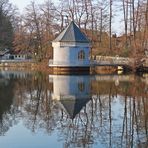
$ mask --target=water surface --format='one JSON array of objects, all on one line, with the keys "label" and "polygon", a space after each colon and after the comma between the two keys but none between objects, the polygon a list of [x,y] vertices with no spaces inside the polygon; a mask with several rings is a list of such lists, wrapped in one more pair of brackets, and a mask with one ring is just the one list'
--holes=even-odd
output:
[{"label": "water surface", "polygon": [[136,76],[132,75],[49,75],[35,72],[31,73],[19,71],[1,71],[0,74],[0,147],[5,148],[39,148],[43,147],[45,148],[49,147],[60,148],[78,148],[76,147],[85,148],[108,148],[113,147],[117,148],[124,147],[147,147],[148,143],[148,79],[147,75]]}]

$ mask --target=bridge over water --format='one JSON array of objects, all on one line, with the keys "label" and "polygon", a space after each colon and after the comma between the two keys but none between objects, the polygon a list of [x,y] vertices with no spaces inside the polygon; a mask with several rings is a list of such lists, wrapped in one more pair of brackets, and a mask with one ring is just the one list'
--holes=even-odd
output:
[{"label": "bridge over water", "polygon": [[118,66],[130,68],[135,65],[142,66],[146,68],[148,68],[148,58],[144,58],[139,61],[134,60],[136,59],[131,58],[127,58],[116,56],[117,57],[102,56],[98,56],[93,60],[91,61],[91,65],[92,67],[95,66],[93,67],[98,66]]}]

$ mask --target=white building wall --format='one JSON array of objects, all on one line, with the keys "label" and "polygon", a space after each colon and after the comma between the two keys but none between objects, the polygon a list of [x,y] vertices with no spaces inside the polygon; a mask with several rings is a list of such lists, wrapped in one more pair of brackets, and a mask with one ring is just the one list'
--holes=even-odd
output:
[{"label": "white building wall", "polygon": [[16,55],[10,54],[6,54],[0,58],[3,60],[25,60],[26,59],[26,55]]},{"label": "white building wall", "polygon": [[[53,48],[53,66],[71,66],[69,67],[76,66],[89,66],[90,63],[89,56],[90,49],[88,44],[81,44],[78,46],[63,46],[61,47],[59,43],[55,44],[54,42],[53,46],[54,50]],[[85,59],[83,60],[79,60],[78,58],[78,54],[82,49],[85,53]]]},{"label": "white building wall", "polygon": [[26,55],[13,55],[15,60],[25,60],[26,59]]},{"label": "white building wall", "polygon": [[2,56],[1,59],[4,60],[9,60],[9,58],[10,54],[6,54]]}]

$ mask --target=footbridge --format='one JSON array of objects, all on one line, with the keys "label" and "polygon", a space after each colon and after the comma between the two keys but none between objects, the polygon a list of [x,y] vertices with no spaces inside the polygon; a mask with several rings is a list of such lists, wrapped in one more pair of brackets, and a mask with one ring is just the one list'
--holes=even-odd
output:
[{"label": "footbridge", "polygon": [[129,68],[135,65],[138,66],[140,66],[148,68],[148,58],[144,58],[140,60],[138,60],[131,58],[127,58],[116,56],[117,57],[103,56],[97,56],[93,58],[95,59],[91,61],[91,66],[116,66],[127,67]]}]

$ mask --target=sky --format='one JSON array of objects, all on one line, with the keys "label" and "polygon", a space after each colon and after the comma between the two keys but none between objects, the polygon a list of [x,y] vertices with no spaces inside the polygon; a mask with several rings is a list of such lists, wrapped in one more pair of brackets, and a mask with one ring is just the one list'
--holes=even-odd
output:
[{"label": "sky", "polygon": [[[22,14],[24,8],[29,4],[30,4],[31,1],[34,1],[38,4],[42,3],[46,0],[10,0],[8,1],[14,5],[16,5],[19,9]],[[116,19],[113,23],[112,29],[114,30],[112,30],[113,32],[114,33],[120,34],[120,32],[121,34],[120,29],[124,27],[119,23],[120,18],[119,20],[120,17],[116,18]],[[54,3],[56,0],[53,0]]]},{"label": "sky", "polygon": [[[8,1],[14,5],[15,5],[20,9],[18,10],[23,11],[24,8],[29,4],[30,4],[31,1],[34,1],[32,0],[10,0]],[[34,0],[36,3],[42,3],[45,1],[43,0]]]}]

